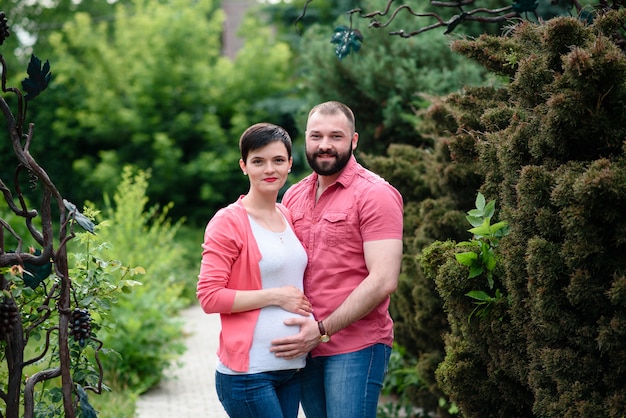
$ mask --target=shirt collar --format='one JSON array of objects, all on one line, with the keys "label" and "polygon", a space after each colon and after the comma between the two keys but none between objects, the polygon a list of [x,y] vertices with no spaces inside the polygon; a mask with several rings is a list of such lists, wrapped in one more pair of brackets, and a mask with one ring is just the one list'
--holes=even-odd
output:
[{"label": "shirt collar", "polygon": [[[343,188],[347,188],[352,182],[357,172],[357,162],[353,154],[347,164],[342,170],[339,176],[334,183],[329,186],[330,187],[336,183],[340,184]],[[319,175],[315,172],[313,173],[312,182],[313,186],[316,187],[318,180]]]}]

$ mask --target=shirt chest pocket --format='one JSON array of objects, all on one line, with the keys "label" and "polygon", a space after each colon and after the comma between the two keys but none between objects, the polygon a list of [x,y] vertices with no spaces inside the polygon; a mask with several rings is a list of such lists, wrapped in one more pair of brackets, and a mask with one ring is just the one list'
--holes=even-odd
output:
[{"label": "shirt chest pocket", "polygon": [[343,244],[348,237],[348,218],[347,213],[326,213],[322,215],[321,229],[322,227],[321,233],[324,245],[330,247],[334,247]]}]

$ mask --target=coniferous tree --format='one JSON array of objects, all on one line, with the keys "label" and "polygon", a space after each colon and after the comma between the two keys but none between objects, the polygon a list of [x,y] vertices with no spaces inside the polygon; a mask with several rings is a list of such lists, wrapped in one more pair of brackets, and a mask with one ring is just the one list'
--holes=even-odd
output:
[{"label": "coniferous tree", "polygon": [[[598,17],[591,25],[574,18],[558,18],[541,25],[519,24],[508,37],[486,37],[454,43],[453,48],[512,80],[509,86],[502,88],[498,100],[486,106],[482,90],[471,89],[447,102],[458,125],[457,133],[449,138],[453,165],[470,157],[477,161],[473,166],[484,179],[479,189],[490,199],[497,200],[496,218],[509,222],[510,232],[495,250],[497,265],[493,272],[493,286],[484,274],[468,279],[468,269],[455,260],[455,254],[464,251],[451,241],[434,243],[424,251],[422,266],[429,277],[435,280],[451,328],[445,339],[446,357],[436,370],[439,385],[459,406],[465,417],[576,417],[585,416],[622,417],[626,404],[624,361],[626,357],[625,331],[626,251],[626,165],[624,141],[626,134],[626,57],[612,36],[626,21],[625,10]],[[476,300],[466,295],[475,290],[492,296],[482,316],[475,316]],[[463,101],[476,103],[480,106],[463,108]]]}]

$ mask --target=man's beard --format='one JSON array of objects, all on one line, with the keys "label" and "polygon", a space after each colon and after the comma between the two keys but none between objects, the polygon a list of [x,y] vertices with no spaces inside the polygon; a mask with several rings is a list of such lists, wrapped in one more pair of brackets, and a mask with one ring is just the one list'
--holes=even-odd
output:
[{"label": "man's beard", "polygon": [[[309,165],[318,175],[329,176],[339,173],[348,163],[352,154],[352,144],[350,144],[350,148],[345,154],[340,154],[334,151],[330,150],[324,152],[318,151],[312,153],[306,152],[306,157]],[[320,163],[316,158],[320,155],[332,155],[336,158],[335,161],[322,162]]]}]

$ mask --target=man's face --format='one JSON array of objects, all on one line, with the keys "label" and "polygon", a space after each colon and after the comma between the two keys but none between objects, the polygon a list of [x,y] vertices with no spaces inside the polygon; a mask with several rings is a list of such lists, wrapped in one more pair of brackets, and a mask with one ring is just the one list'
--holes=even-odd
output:
[{"label": "man's face", "polygon": [[354,133],[346,117],[341,113],[331,115],[315,113],[309,117],[307,124],[305,149],[307,160],[311,168],[320,175],[325,176],[331,176],[337,174],[346,166],[350,159],[358,136]]}]

